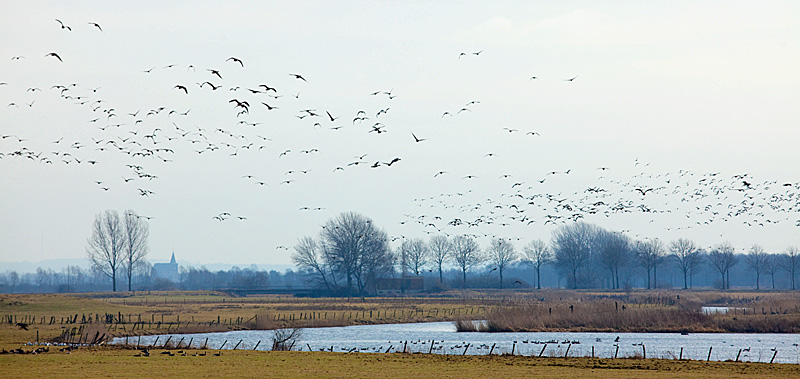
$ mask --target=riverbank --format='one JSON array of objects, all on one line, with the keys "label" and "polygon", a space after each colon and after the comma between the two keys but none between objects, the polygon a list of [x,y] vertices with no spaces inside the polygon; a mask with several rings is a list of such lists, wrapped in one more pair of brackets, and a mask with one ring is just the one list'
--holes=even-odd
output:
[{"label": "riverbank", "polygon": [[485,323],[474,323],[467,320],[456,322],[460,331],[513,332],[525,331],[530,332],[552,331],[571,332],[638,332],[661,333],[800,333],[800,296],[794,293],[787,293],[765,299],[759,296],[748,299],[738,299],[731,308],[725,308],[725,312],[702,312],[703,301],[688,293],[662,293],[656,298],[621,298],[614,300],[606,298],[573,299],[547,302],[537,301],[518,302],[510,306],[502,306],[488,315]]},{"label": "riverbank", "polygon": [[[272,329],[285,326],[310,327],[441,321],[453,320],[458,317],[483,318],[501,303],[501,299],[423,298],[300,298],[273,296],[233,297],[225,293],[205,291],[171,291],[173,292],[80,294],[0,294],[0,348],[12,349],[29,342],[91,342],[98,339],[106,341],[114,337],[160,334],[175,334]],[[25,324],[27,329],[22,328],[16,324]]]},{"label": "riverbank", "polygon": [[214,355],[218,351],[194,350],[185,356],[172,350],[173,355],[161,354],[162,350],[152,350],[149,357],[136,356],[138,351],[116,348],[82,348],[69,353],[53,352],[36,355],[0,355],[0,365],[4,378],[30,378],[34,368],[37,376],[79,377],[83,378],[160,376],[177,378],[190,377],[255,377],[270,376],[286,378],[355,378],[406,377],[456,378],[463,379],[492,377],[537,377],[640,378],[645,375],[649,378],[777,378],[800,377],[800,366],[791,364],[746,363],[742,362],[708,362],[650,359],[536,358],[517,356],[449,356],[422,354],[344,354],[317,352],[222,351],[218,357]]}]

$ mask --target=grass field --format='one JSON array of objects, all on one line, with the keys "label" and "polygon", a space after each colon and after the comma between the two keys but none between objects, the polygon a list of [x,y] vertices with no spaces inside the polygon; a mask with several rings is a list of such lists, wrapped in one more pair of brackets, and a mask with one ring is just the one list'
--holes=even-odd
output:
[{"label": "grass field", "polygon": [[[84,335],[101,330],[114,335],[127,335],[188,331],[192,328],[224,330],[273,327],[287,321],[306,326],[336,324],[435,321],[465,318],[483,318],[495,310],[531,302],[550,302],[561,304],[622,297],[635,304],[662,304],[676,294],[655,292],[630,294],[569,291],[543,291],[534,293],[487,293],[458,298],[344,298],[300,299],[280,297],[233,297],[213,292],[170,292],[130,295],[118,294],[45,295],[0,295],[0,349],[34,349],[23,344],[37,340],[50,341],[72,328],[85,327]],[[303,352],[225,351],[215,357],[216,351],[186,350],[187,357],[172,349],[174,356],[159,354],[161,350],[153,351],[151,357],[136,357],[137,351],[116,347],[81,348],[66,354],[51,346],[48,354],[0,355],[0,377],[9,378],[40,376],[83,377],[139,377],[144,376],[195,377],[378,378],[391,377],[480,378],[486,377],[639,378],[645,376],[656,378],[800,378],[800,365],[730,362],[708,362],[647,359],[539,358],[515,356],[453,356],[391,353],[386,354]],[[694,296],[705,304],[777,307],[782,310],[795,307],[797,295],[784,293],[682,293],[683,297]],[[111,323],[81,323],[83,318],[110,315],[115,321]],[[17,321],[31,323],[27,331],[14,326]],[[178,321],[191,325],[176,327]]]},{"label": "grass field", "polygon": [[[496,308],[494,300],[477,300],[426,298],[299,298],[267,296],[234,297],[214,292],[162,292],[125,296],[118,294],[85,294],[79,295],[44,294],[0,295],[0,348],[11,349],[28,342],[49,341],[63,337],[66,331],[72,340],[91,338],[99,331],[110,336],[221,331],[245,329],[271,329],[286,325],[306,327],[363,324],[436,321],[451,320],[457,317],[482,318]],[[28,332],[13,325],[19,322],[30,324]],[[113,321],[106,323],[108,315]]]},{"label": "grass field", "polygon": [[[109,377],[173,377],[177,378],[228,377],[335,378],[391,378],[395,377],[456,378],[460,379],[493,377],[604,378],[734,378],[783,378],[800,377],[800,366],[781,364],[622,359],[560,358],[533,358],[517,356],[450,356],[419,354],[375,354],[353,353],[223,351],[221,356],[214,356],[215,351],[189,351],[187,356],[167,356],[155,350],[150,357],[135,357],[138,351],[106,348],[78,349],[69,354],[59,352],[34,355],[0,355],[0,370],[4,378],[21,378],[53,376],[90,378]],[[205,352],[206,356],[191,356],[198,352]]]}]

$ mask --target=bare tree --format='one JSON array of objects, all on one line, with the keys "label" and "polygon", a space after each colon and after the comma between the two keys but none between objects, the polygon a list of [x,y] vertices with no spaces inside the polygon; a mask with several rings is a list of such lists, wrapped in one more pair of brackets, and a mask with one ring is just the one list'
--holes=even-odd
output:
[{"label": "bare tree", "polygon": [[748,253],[745,257],[745,260],[749,268],[753,270],[756,275],[756,289],[759,290],[760,288],[760,275],[766,272],[769,257],[761,246],[756,244],[751,247]]},{"label": "bare tree", "polygon": [[144,260],[149,250],[148,240],[149,236],[149,225],[143,220],[131,209],[125,212],[123,219],[124,223],[124,234],[123,263],[128,282],[128,291],[132,291],[132,280],[133,274],[138,264]]},{"label": "bare tree", "polygon": [[107,276],[111,279],[113,291],[116,292],[116,282],[117,272],[122,264],[124,264],[124,249],[125,237],[122,223],[119,216],[118,212],[112,210],[108,210],[103,213],[96,215],[92,230],[92,235],[88,241],[87,253],[93,267]]},{"label": "bare tree", "polygon": [[628,264],[631,258],[631,240],[626,236],[616,232],[603,231],[602,236],[602,246],[599,255],[600,260],[605,269],[609,270],[611,283],[611,288],[617,289],[620,288],[619,278],[620,276],[620,270]]},{"label": "bare tree", "polygon": [[294,247],[295,251],[291,257],[293,263],[299,267],[306,269],[312,272],[312,279],[316,284],[324,286],[327,290],[332,291],[336,290],[336,276],[331,270],[332,265],[328,264],[329,257],[325,250],[324,244],[318,242],[310,237],[302,237]]},{"label": "bare tree", "polygon": [[407,268],[416,275],[420,275],[424,265],[427,264],[429,253],[428,245],[421,239],[405,239],[400,248],[400,252],[403,262],[403,273]]},{"label": "bare tree", "polygon": [[507,240],[496,238],[491,241],[489,248],[487,250],[487,254],[490,258],[494,266],[493,270],[491,271],[498,270],[500,279],[500,288],[503,289],[503,272],[508,266],[519,258],[518,254],[516,252],[512,243]]},{"label": "bare tree", "polygon": [[272,348],[273,351],[291,351],[302,335],[302,328],[287,328],[275,329],[271,338],[273,343]]},{"label": "bare tree", "polygon": [[771,285],[773,290],[776,288],[775,283],[775,276],[782,268],[780,260],[778,255],[772,254],[766,254],[766,258],[765,273],[770,275],[771,281]]},{"label": "bare tree", "polygon": [[689,277],[692,272],[694,267],[699,267],[702,262],[702,259],[694,242],[687,239],[680,238],[680,239],[671,241],[669,248],[671,254],[670,256],[675,260],[684,276],[684,289],[689,289]]},{"label": "bare tree", "polygon": [[730,269],[738,263],[738,259],[735,254],[735,249],[730,243],[726,241],[715,247],[709,252],[709,260],[712,265],[721,275],[722,280],[721,289],[730,289],[730,279],[729,277]]},{"label": "bare tree", "polygon": [[446,236],[438,235],[431,238],[429,242],[429,249],[431,253],[431,259],[437,266],[439,274],[440,283],[443,283],[443,272],[442,267],[444,263],[449,260],[453,250],[452,244]]},{"label": "bare tree", "polygon": [[796,247],[790,245],[782,256],[781,263],[782,267],[787,270],[791,278],[791,289],[794,290],[796,289],[796,278],[797,272],[800,267],[800,250]]},{"label": "bare tree", "polygon": [[600,228],[594,225],[583,222],[577,222],[570,225],[563,226],[553,232],[553,240],[551,245],[554,251],[556,265],[567,277],[570,288],[588,287],[591,283],[593,272],[592,262],[600,249],[599,238]]},{"label": "bare tree", "polygon": [[377,278],[389,276],[392,271],[394,260],[388,244],[388,237],[386,232],[377,228],[371,219],[354,212],[346,212],[329,221],[323,226],[322,239],[329,258],[328,263],[337,274],[342,275],[346,280],[346,289],[348,293],[355,293],[362,295],[368,286],[374,285]]},{"label": "bare tree", "polygon": [[[643,242],[637,242],[636,247],[637,255],[643,268],[645,268],[647,273],[647,289],[657,288],[657,267],[664,261],[665,255],[665,251],[663,243],[657,238]],[[653,273],[651,282],[650,272]]]},{"label": "bare tree", "polygon": [[537,289],[541,289],[541,268],[546,264],[548,264],[554,261],[554,255],[545,242],[541,240],[533,240],[523,249],[524,255],[524,260],[533,267],[536,273],[536,283]]},{"label": "bare tree", "polygon": [[454,237],[452,242],[453,248],[452,258],[457,267],[462,271],[462,288],[466,288],[466,274],[469,269],[479,264],[485,260],[475,240],[468,236],[463,235]]}]

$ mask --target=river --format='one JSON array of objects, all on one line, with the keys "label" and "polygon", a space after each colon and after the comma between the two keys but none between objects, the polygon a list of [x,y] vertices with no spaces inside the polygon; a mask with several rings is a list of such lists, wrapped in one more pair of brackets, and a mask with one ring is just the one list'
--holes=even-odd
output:
[{"label": "river", "polygon": [[[304,329],[294,350],[304,350],[344,352],[380,353],[406,350],[413,353],[458,354],[479,355],[512,353],[520,355],[565,356],[591,356],[593,350],[596,357],[619,357],[642,356],[653,358],[707,360],[711,348],[710,360],[735,360],[738,353],[740,361],[769,362],[777,350],[775,362],[800,364],[800,336],[793,334],[744,334],[722,333],[694,333],[687,335],[676,333],[611,333],[589,332],[512,332],[508,333],[458,332],[452,322],[366,325]],[[258,343],[257,350],[271,350],[270,338],[274,332],[263,330],[176,335],[130,337],[126,340],[131,344],[152,345],[157,339],[160,346],[170,337],[172,345],[182,340],[182,347],[191,342],[196,348],[207,342],[208,348],[217,349],[224,345],[223,349],[254,349]],[[115,338],[112,343],[125,343],[126,338]],[[430,341],[435,341],[432,350]]]}]

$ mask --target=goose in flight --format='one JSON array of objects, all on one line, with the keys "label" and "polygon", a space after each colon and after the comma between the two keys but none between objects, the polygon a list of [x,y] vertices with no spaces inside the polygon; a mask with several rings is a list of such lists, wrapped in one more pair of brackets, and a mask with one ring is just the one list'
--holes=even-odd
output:
[{"label": "goose in flight", "polygon": [[242,60],[241,60],[233,56],[229,58],[225,61],[233,61],[240,64],[243,69],[244,66]]},{"label": "goose in flight", "polygon": [[50,56],[52,56],[56,58],[60,61],[63,62],[62,58],[56,53],[54,52],[52,52],[47,54],[46,53],[45,57]]},{"label": "goose in flight", "polygon": [[185,86],[181,85],[176,85],[172,88],[178,88],[176,89],[183,90],[188,96],[188,90]]},{"label": "goose in flight", "polygon": [[67,29],[69,31],[73,30],[70,27],[66,25],[61,21],[59,19],[55,19],[55,21],[57,21],[60,25],[62,30],[63,29]]}]

